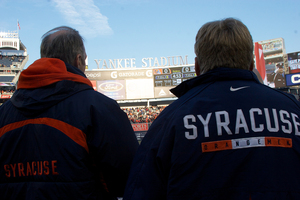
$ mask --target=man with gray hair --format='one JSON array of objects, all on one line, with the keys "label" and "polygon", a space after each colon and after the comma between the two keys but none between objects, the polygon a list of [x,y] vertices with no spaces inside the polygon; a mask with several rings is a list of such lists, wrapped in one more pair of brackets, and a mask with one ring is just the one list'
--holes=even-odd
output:
[{"label": "man with gray hair", "polygon": [[132,160],[138,146],[137,140],[127,116],[115,101],[95,91],[91,83],[84,75],[86,54],[82,38],[76,30],[63,26],[51,30],[42,37],[41,50],[41,59],[37,60],[21,73],[17,89],[12,98],[0,107],[0,158],[1,162],[0,175],[0,187],[1,199],[115,199],[123,195]]},{"label": "man with gray hair", "polygon": [[171,90],[179,98],[165,109],[154,122],[141,143],[134,160],[125,191],[124,200],[155,200],[170,199],[174,200],[193,199],[227,200],[300,199],[300,173],[298,173],[300,166],[300,105],[293,96],[273,89],[260,83],[253,71],[253,42],[249,30],[240,20],[229,18],[223,20],[210,22],[201,27],[196,37],[195,50],[195,69],[197,77],[186,81]]}]

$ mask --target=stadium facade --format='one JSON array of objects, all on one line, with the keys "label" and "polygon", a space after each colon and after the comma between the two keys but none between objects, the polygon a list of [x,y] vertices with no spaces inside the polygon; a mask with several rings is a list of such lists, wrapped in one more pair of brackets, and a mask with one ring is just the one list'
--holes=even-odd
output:
[{"label": "stadium facade", "polygon": [[[168,56],[170,57],[150,58],[142,58],[143,65],[139,67],[135,67],[135,58],[121,59],[113,59],[106,60],[99,59],[95,60],[98,69],[86,70],[86,75],[92,82],[95,90],[104,94],[114,99],[122,106],[134,106],[167,104],[177,99],[168,91],[172,88],[178,85],[182,82],[196,76],[194,66],[194,64],[187,64],[187,56]],[[257,42],[262,46],[262,50],[264,57],[264,65],[266,77],[264,83],[270,87],[289,92],[298,95],[300,82],[300,52],[286,53],[284,38],[276,38]]]},{"label": "stadium facade", "polygon": [[168,104],[176,99],[176,98],[169,90],[186,80],[196,76],[194,64],[190,64],[179,65],[179,64],[175,66],[164,65],[166,66],[135,68],[137,67],[101,69],[91,70],[86,70],[85,74],[91,81],[95,90],[117,101],[122,106],[143,106]]},{"label": "stadium facade", "polygon": [[13,94],[16,89],[16,87],[20,73],[23,69],[28,60],[28,56],[26,46],[20,41],[19,35],[17,31],[6,32],[0,32],[0,92],[1,90],[0,97],[0,105],[9,99]]}]

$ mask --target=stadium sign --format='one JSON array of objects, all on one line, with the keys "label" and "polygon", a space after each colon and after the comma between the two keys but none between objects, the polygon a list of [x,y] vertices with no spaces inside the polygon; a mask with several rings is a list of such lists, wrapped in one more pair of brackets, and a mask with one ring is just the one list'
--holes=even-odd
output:
[{"label": "stadium sign", "polygon": [[130,69],[124,70],[116,70],[110,71],[112,70],[106,71],[85,71],[85,75],[86,75],[88,79],[93,80],[105,80],[120,79],[120,80],[128,78],[151,78],[153,77],[152,70],[153,69],[144,69],[138,68],[135,70],[128,70]]},{"label": "stadium sign", "polygon": [[295,52],[287,54],[288,59],[288,63],[290,70],[291,75],[293,73],[299,73],[300,71],[300,52]]},{"label": "stadium sign", "polygon": [[[164,57],[156,58],[158,57],[152,58],[153,57],[143,58],[141,60],[143,64],[142,66],[143,68],[152,67],[159,67],[184,65],[188,65],[188,57],[187,54],[184,58],[181,56],[172,56]],[[121,69],[136,68],[136,59],[134,58],[127,58],[123,59],[109,59],[108,62],[104,59],[95,59],[95,61],[97,65],[97,69]]]},{"label": "stadium sign", "polygon": [[137,71],[123,72],[113,71],[111,74],[111,78],[115,79],[116,78],[120,77],[121,78],[137,78],[150,77],[154,76],[152,74],[152,70],[148,70],[144,71],[141,70]]},{"label": "stadium sign", "polygon": [[286,85],[289,86],[300,85],[300,73],[295,73],[297,74],[287,74],[286,77]]},{"label": "stadium sign", "polygon": [[131,124],[133,129],[135,132],[138,131],[147,131],[149,126],[148,127],[148,123],[139,123],[137,124]]},{"label": "stadium sign", "polygon": [[0,99],[9,99],[13,96],[11,95],[9,95],[3,94],[1,96],[0,94]]}]

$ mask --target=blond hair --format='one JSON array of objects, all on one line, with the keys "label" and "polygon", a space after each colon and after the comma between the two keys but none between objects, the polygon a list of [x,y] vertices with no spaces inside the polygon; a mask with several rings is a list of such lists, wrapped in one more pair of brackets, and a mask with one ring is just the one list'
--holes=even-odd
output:
[{"label": "blond hair", "polygon": [[196,37],[195,52],[200,69],[201,73],[204,73],[210,70],[221,67],[237,68],[241,69],[245,69],[249,70],[251,63],[253,60],[253,42],[252,37],[247,27],[240,21],[236,19],[232,18],[226,18],[226,19],[218,21],[209,22],[203,25],[199,30]]}]

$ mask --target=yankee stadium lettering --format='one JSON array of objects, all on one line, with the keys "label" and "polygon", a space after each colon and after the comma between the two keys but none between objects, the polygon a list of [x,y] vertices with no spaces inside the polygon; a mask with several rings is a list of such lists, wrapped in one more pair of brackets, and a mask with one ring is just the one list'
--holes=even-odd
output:
[{"label": "yankee stadium lettering", "polygon": [[[170,56],[166,57],[162,57],[158,58],[156,57],[154,58],[150,57],[146,58],[142,58],[142,68],[153,67],[171,66],[184,65],[188,65],[188,56],[183,57],[181,56]],[[123,59],[109,59],[108,62],[104,59],[94,59],[97,65],[97,69],[121,69],[132,68],[136,68],[136,59],[134,58],[127,58]]]},{"label": "yankee stadium lettering", "polygon": [[293,132],[295,135],[300,136],[300,124],[298,115],[289,112],[284,110],[277,111],[275,108],[271,109],[265,108],[262,109],[258,108],[251,108],[250,110],[246,111],[239,109],[236,110],[235,120],[230,122],[229,113],[226,111],[218,111],[213,113],[209,113],[205,116],[201,115],[188,115],[184,116],[183,120],[184,126],[187,130],[185,133],[185,137],[188,139],[196,139],[198,136],[198,127],[194,124],[199,120],[201,123],[201,127],[203,127],[204,137],[210,137],[210,132],[209,127],[216,127],[218,136],[222,136],[223,132],[229,135],[238,134],[242,131],[245,133],[249,133],[249,128],[254,132],[262,132],[266,129],[270,132],[277,132],[280,130],[285,133],[290,134]]}]

